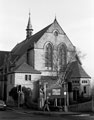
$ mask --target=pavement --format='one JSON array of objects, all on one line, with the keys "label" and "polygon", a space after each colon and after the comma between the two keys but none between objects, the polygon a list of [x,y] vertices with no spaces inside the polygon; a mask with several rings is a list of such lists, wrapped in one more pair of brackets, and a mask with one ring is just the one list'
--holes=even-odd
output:
[{"label": "pavement", "polygon": [[[45,115],[50,116],[57,116],[70,115],[80,115],[83,113],[77,112],[71,112],[67,111],[69,112],[59,111],[42,111],[34,110],[26,108],[24,108],[18,107],[20,108],[14,107],[8,107],[8,109],[14,111],[18,113],[27,114],[32,114],[39,115],[43,115],[47,116]],[[83,114],[87,114],[89,113],[85,113]],[[94,113],[93,112],[93,114],[94,114]]]}]

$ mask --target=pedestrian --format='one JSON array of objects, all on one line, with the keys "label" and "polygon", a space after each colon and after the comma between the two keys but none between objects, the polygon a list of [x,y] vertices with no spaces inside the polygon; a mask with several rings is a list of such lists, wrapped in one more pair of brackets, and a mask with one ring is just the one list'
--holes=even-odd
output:
[{"label": "pedestrian", "polygon": [[44,103],[44,105],[43,110],[45,111],[47,111],[45,110],[50,111],[49,107],[49,103],[48,98],[47,98]]}]

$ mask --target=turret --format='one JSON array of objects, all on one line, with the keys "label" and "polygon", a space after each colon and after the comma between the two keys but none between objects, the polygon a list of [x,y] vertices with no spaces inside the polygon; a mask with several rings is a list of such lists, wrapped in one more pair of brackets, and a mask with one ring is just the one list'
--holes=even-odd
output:
[{"label": "turret", "polygon": [[26,31],[26,38],[28,38],[32,36],[33,29],[32,28],[30,16],[30,11],[29,13],[29,17],[27,26]]}]

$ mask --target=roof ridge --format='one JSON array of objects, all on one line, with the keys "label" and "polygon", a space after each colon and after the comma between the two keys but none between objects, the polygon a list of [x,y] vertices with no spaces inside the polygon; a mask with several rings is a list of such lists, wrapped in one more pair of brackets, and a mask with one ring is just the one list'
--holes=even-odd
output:
[{"label": "roof ridge", "polygon": [[17,66],[13,71],[14,72],[19,72],[28,73],[37,74],[41,74],[41,72],[35,69],[31,66],[29,65],[25,62],[23,62],[23,63]]},{"label": "roof ridge", "polygon": [[9,53],[11,51],[8,51],[0,50],[0,52],[5,52]]},{"label": "roof ridge", "polygon": [[[13,48],[11,52],[15,53],[14,54],[22,56],[24,52],[28,49],[31,44],[32,46],[30,47],[34,47],[34,42],[37,42],[46,31],[52,24],[49,25],[38,32],[33,35],[28,39],[26,39],[18,44]],[[27,47],[24,47],[25,46]]]},{"label": "roof ridge", "polygon": [[[52,25],[52,23],[47,26],[43,28],[30,37],[29,39],[36,35],[37,34],[47,29]],[[45,32],[46,32],[47,31],[45,31]]]}]

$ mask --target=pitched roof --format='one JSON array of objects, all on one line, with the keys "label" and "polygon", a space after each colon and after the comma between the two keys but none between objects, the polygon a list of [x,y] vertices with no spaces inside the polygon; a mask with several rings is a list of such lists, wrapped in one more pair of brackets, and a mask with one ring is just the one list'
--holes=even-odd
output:
[{"label": "pitched roof", "polygon": [[13,72],[20,73],[21,72],[22,73],[26,73],[37,74],[41,74],[41,72],[34,69],[32,68],[34,67],[32,67],[26,63],[24,61],[24,63],[20,65],[13,70]]},{"label": "pitched roof", "polygon": [[[15,46],[11,51],[11,53],[17,56],[19,60],[19,58],[28,50],[26,49],[33,49],[34,47],[34,43],[36,43],[43,35],[49,28],[50,26],[55,24],[55,22],[58,26],[59,25],[56,19],[56,17],[54,21],[54,22],[49,25],[41,30],[35,34],[31,36],[31,37],[24,40]],[[65,33],[61,27],[60,27],[64,33],[65,35]]]},{"label": "pitched roof", "polygon": [[91,78],[85,71],[80,63],[79,65],[79,62],[75,61],[73,62],[72,62],[70,66],[71,74],[71,78]]},{"label": "pitched roof", "polygon": [[4,62],[5,56],[9,54],[9,51],[0,51],[0,68],[2,66]]},{"label": "pitched roof", "polygon": [[26,52],[27,49],[32,48],[34,47],[34,43],[38,41],[47,30],[51,25],[52,24],[49,25],[40,31],[33,35],[28,39],[25,40],[18,44],[13,48],[11,52],[14,54],[21,56],[22,55]]}]

